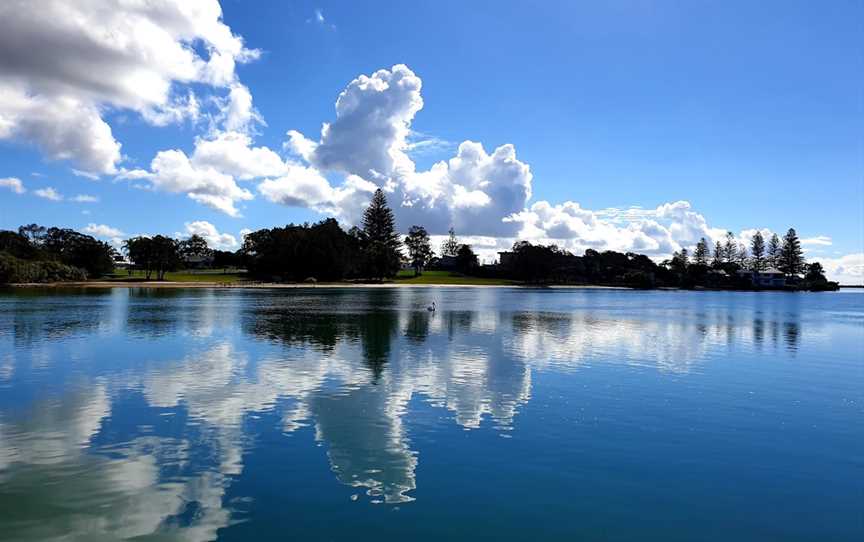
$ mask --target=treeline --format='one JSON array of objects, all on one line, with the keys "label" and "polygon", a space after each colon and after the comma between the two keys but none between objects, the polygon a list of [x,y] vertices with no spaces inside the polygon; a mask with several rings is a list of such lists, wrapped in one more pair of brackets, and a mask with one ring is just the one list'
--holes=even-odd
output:
[{"label": "treeline", "polygon": [[17,231],[0,230],[0,283],[20,283],[82,280],[93,277],[98,277],[112,272],[115,258],[119,256],[112,246],[87,235],[73,230],[53,227],[48,228],[34,224],[19,227]]},{"label": "treeline", "polygon": [[818,262],[807,263],[796,230],[791,227],[781,239],[776,233],[766,242],[761,232],[756,232],[751,239],[749,247],[736,241],[734,234],[727,232],[725,242],[716,241],[712,249],[704,236],[696,245],[691,257],[686,247],[674,254],[672,259],[660,264],[673,271],[682,287],[705,286],[724,286],[746,288],[748,280],[752,284],[752,274],[781,274],[785,277],[786,287],[798,289],[821,290],[836,290],[839,285],[826,279],[822,265]]},{"label": "treeline", "polygon": [[[382,190],[378,189],[364,213],[362,224],[345,231],[332,217],[317,223],[260,229],[245,235],[242,247],[235,252],[212,250],[204,239],[195,235],[183,241],[160,235],[132,237],[122,245],[129,262],[129,273],[139,269],[147,279],[165,280],[166,273],[185,267],[243,268],[249,277],[266,281],[307,281],[382,280],[394,277],[402,267],[412,267],[416,276],[429,267],[473,276],[505,279],[534,284],[595,284],[645,288],[664,287],[700,287],[745,289],[765,286],[764,275],[768,275],[771,287],[820,290],[837,288],[837,284],[827,281],[820,263],[806,263],[795,229],[790,229],[782,239],[775,234],[767,241],[757,231],[748,247],[740,244],[732,233],[712,247],[704,237],[696,245],[692,254],[685,248],[659,264],[643,254],[588,250],[580,257],[554,245],[545,246],[519,240],[510,251],[501,253],[501,263],[482,266],[470,245],[459,242],[452,228],[437,257],[424,227],[412,226],[404,240],[396,233],[394,216]],[[0,282],[36,282],[83,279],[112,273],[115,262],[123,259],[109,244],[72,230],[29,225],[20,227],[18,232],[0,231]]]},{"label": "treeline", "polygon": [[[614,285],[644,288],[662,287],[739,289],[772,288],[820,290],[838,289],[837,283],[827,281],[821,264],[815,262],[808,265],[804,258],[800,242],[794,229],[790,229],[782,240],[775,234],[766,245],[763,236],[758,232],[752,237],[750,249],[737,242],[733,234],[728,232],[724,243],[715,242],[713,254],[706,239],[702,238],[697,244],[692,257],[686,248],[674,254],[672,258],[658,264],[645,255],[588,249],[583,256],[576,256],[556,246],[534,245],[526,241],[517,242],[498,268],[490,268],[489,273],[530,283],[587,284]],[[763,284],[763,277],[768,277],[767,285]]]},{"label": "treeline", "polygon": [[395,276],[402,265],[401,241],[395,229],[395,219],[380,188],[374,195],[369,206],[364,213],[362,227],[353,227],[346,233],[335,219],[327,219],[313,225],[288,225],[283,228],[262,229],[247,234],[239,254],[242,264],[250,275],[267,280],[303,281],[309,279],[332,281],[348,279],[366,279],[381,280]]}]

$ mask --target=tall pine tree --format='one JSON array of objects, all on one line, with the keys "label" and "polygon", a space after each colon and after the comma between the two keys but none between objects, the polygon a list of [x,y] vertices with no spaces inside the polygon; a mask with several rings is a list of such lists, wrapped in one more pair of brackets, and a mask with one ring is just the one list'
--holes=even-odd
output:
[{"label": "tall pine tree", "polygon": [[716,241],[715,244],[712,262],[712,267],[719,268],[723,262],[724,256],[724,250],[723,246],[720,241]]},{"label": "tall pine tree", "polygon": [[364,251],[367,274],[372,278],[379,279],[395,276],[400,267],[401,259],[400,247],[401,243],[395,228],[395,219],[392,211],[388,206],[384,192],[379,187],[374,194],[368,208],[364,211],[363,224],[363,235],[365,243]]},{"label": "tall pine tree", "polygon": [[441,246],[441,252],[442,256],[457,256],[460,245],[454,230],[451,226],[448,233],[448,239],[443,242]]},{"label": "tall pine tree", "polygon": [[723,257],[725,263],[733,263],[736,261],[738,252],[737,245],[734,234],[730,231],[727,231],[725,244],[723,252],[724,256]]},{"label": "tall pine tree", "polygon": [[757,231],[751,239],[751,261],[753,270],[759,272],[763,271],[766,267],[765,252],[765,246],[764,239],[761,233]]},{"label": "tall pine tree", "polygon": [[779,270],[789,276],[797,275],[803,273],[805,266],[805,262],[802,251],[800,241],[794,228],[790,228],[784,236],[780,253],[780,261]]},{"label": "tall pine tree", "polygon": [[700,265],[706,266],[708,264],[708,260],[710,253],[710,251],[707,240],[703,237],[696,245],[695,250],[693,255],[695,264]]},{"label": "tall pine tree", "polygon": [[768,243],[767,256],[767,262],[769,266],[776,268],[780,266],[781,243],[777,234],[773,233]]}]

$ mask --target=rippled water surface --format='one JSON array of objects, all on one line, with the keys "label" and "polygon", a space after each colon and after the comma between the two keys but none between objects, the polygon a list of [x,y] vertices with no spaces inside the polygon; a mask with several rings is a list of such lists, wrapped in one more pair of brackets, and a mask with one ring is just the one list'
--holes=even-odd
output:
[{"label": "rippled water surface", "polygon": [[[0,291],[0,540],[109,540],[138,537],[165,540],[450,540],[864,540],[864,294],[854,291],[820,294],[423,288],[319,289],[298,290],[175,289]],[[434,300],[440,309],[432,314],[424,308]]]}]

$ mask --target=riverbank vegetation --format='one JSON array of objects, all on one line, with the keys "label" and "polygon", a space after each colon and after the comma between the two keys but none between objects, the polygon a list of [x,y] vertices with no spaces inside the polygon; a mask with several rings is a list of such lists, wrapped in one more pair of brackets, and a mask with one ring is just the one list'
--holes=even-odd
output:
[{"label": "riverbank vegetation", "polygon": [[[460,242],[452,228],[436,256],[426,229],[419,225],[412,226],[403,241],[396,231],[394,217],[382,190],[377,190],[364,214],[362,224],[345,231],[333,217],[316,223],[262,229],[245,234],[242,247],[235,252],[212,250],[204,239],[196,235],[182,241],[161,235],[132,237],[123,243],[122,254],[109,244],[72,230],[31,225],[0,233],[0,283],[75,281],[99,278],[116,281],[159,281],[227,283],[240,281],[316,283],[321,282],[375,282],[394,281],[401,284],[553,285],[594,285],[651,288],[658,287],[740,289],[831,290],[839,286],[826,280],[820,263],[806,264],[796,231],[790,228],[781,240],[776,234],[766,241],[758,231],[747,247],[739,243],[731,232],[712,245],[703,237],[691,253],[685,248],[659,264],[646,255],[589,249],[579,257],[558,246],[516,242],[510,251],[499,252],[500,262],[482,266],[471,245]],[[117,264],[125,267],[120,272],[114,271]]]}]

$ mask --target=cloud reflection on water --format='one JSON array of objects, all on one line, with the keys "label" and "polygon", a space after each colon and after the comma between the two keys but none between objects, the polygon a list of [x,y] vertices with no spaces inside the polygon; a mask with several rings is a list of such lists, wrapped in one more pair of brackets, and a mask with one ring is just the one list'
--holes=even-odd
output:
[{"label": "cloud reflection on water", "polygon": [[[728,305],[675,307],[653,312],[629,310],[625,307],[551,306],[544,310],[542,296],[520,305],[509,293],[501,295],[500,307],[487,298],[441,299],[438,313],[425,312],[430,291],[374,289],[319,292],[257,293],[169,290],[114,291],[82,306],[77,297],[71,304],[56,296],[0,308],[0,323],[13,323],[0,338],[0,384],[38,387],[50,380],[49,391],[17,405],[0,403],[0,496],[17,513],[14,497],[22,493],[47,505],[63,498],[38,488],[59,484],[89,498],[79,503],[65,503],[60,521],[68,532],[128,537],[158,532],[194,540],[207,540],[232,520],[224,498],[231,481],[244,473],[244,457],[257,446],[247,421],[253,414],[274,413],[286,434],[311,426],[338,482],[365,490],[373,502],[401,503],[412,500],[422,451],[411,447],[411,403],[415,398],[452,414],[452,421],[466,430],[480,429],[488,418],[497,431],[513,430],[520,407],[532,399],[532,375],[539,371],[576,371],[602,364],[623,364],[680,374],[692,371],[709,357],[742,348],[797,348],[805,333],[795,311],[731,310]],[[168,428],[135,420],[139,412],[123,407],[130,396],[139,396],[150,412],[182,420]],[[22,513],[14,531],[20,539],[52,539],[45,522]],[[74,378],[52,381],[51,367],[58,368],[65,348],[77,351]],[[97,351],[117,340],[127,358],[107,365]],[[112,422],[135,426],[115,436]],[[73,338],[90,340],[89,350]]]}]

